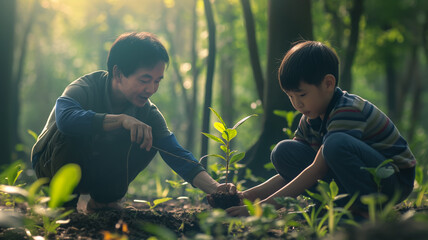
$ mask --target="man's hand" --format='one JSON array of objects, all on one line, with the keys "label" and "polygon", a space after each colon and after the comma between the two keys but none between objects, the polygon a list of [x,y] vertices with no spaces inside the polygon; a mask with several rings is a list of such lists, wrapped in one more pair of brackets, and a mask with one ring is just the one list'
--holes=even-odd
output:
[{"label": "man's hand", "polygon": [[131,138],[131,142],[141,143],[140,148],[142,149],[146,149],[147,152],[151,149],[153,141],[152,132],[152,128],[148,125],[142,122],[135,118],[125,114],[122,114],[122,127],[125,129],[129,130]]},{"label": "man's hand", "polygon": [[249,216],[249,213],[246,206],[233,206],[235,207],[231,207],[225,210],[229,216],[235,217],[244,216]]},{"label": "man's hand", "polygon": [[[232,195],[237,194],[240,198],[242,203],[243,196],[242,198],[242,192],[237,192],[236,186],[234,184],[228,183],[229,184],[222,183],[224,184],[219,184],[216,189],[215,192],[211,193],[225,192],[228,193]],[[207,200],[211,207],[214,207],[215,205],[214,201],[210,193],[207,196]]]}]

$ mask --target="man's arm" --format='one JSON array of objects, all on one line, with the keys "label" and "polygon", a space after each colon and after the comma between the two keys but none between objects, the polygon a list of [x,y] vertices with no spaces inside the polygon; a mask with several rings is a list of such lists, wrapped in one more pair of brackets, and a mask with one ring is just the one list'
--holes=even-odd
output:
[{"label": "man's arm", "polygon": [[89,135],[99,131],[111,131],[119,128],[123,128],[130,131],[131,142],[141,143],[140,148],[150,150],[153,140],[151,127],[135,118],[125,114],[108,114],[96,113],[91,110],[86,110],[75,100],[69,97],[61,97],[57,100],[55,109],[56,123],[60,131],[68,135],[76,136],[81,135]]}]

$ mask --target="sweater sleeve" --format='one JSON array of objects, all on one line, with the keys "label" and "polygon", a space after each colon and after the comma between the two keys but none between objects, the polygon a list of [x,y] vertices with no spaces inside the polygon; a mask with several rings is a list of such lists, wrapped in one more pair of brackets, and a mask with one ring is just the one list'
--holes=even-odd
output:
[{"label": "sweater sleeve", "polygon": [[160,139],[154,143],[154,146],[160,148],[159,152],[164,161],[178,174],[187,182],[192,183],[195,176],[202,171],[206,171],[199,163],[195,158],[192,153],[182,147],[178,142],[174,134],[171,134],[168,136]]},{"label": "sweater sleeve", "polygon": [[84,110],[80,104],[75,100],[71,98],[67,97],[59,97],[56,102],[55,113],[55,117],[57,126],[59,130],[63,133],[67,135],[73,136],[90,135],[102,131],[102,125],[104,118],[106,114],[95,113],[94,111],[90,110]]}]

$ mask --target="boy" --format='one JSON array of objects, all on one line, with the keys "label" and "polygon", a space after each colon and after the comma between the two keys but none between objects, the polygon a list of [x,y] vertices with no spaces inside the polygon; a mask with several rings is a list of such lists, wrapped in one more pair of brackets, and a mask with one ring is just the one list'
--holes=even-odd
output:
[{"label": "boy", "polygon": [[[276,169],[278,174],[265,182],[241,193],[241,197],[251,200],[261,199],[261,203],[271,203],[277,208],[282,207],[274,201],[275,197],[296,197],[309,189],[313,192],[318,179],[329,182],[334,179],[339,187],[341,193],[347,193],[351,196],[357,192],[360,196],[377,192],[377,187],[370,173],[360,167],[376,167],[386,159],[392,159],[393,163],[388,164],[396,170],[393,175],[381,181],[381,192],[391,199],[397,190],[400,195],[398,201],[403,201],[411,192],[413,188],[416,161],[408,145],[388,117],[372,104],[356,95],[350,94],[338,88],[339,59],[335,52],[320,42],[306,41],[299,43],[290,49],[282,61],[278,74],[281,88],[288,96],[294,108],[303,114],[301,118],[293,140],[285,140],[278,143],[272,152],[271,159]],[[249,215],[244,206],[227,208],[228,214],[234,216]],[[358,200],[355,207],[364,207]]]}]

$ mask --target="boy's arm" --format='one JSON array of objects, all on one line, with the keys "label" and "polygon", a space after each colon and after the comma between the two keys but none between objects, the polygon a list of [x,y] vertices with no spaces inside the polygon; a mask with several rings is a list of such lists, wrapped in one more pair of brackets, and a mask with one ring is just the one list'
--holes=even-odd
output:
[{"label": "boy's arm", "polygon": [[264,199],[268,197],[286,185],[286,181],[278,174],[261,184],[242,192],[243,196],[243,198],[253,201],[257,199]]},{"label": "boy's arm", "polygon": [[307,189],[308,189],[317,183],[318,180],[323,178],[326,174],[328,170],[328,167],[324,159],[322,152],[323,146],[319,149],[317,154],[313,163],[304,170],[295,178],[285,186],[280,189],[273,194],[268,197],[259,203],[268,203],[273,205],[277,208],[281,208],[282,206],[276,203],[275,198],[280,197],[296,197],[303,193]]},{"label": "boy's arm", "polygon": [[[323,146],[321,147],[316,156],[314,162],[299,174],[299,175],[286,185],[271,195],[260,202],[260,204],[264,203],[268,203],[274,205],[278,209],[282,207],[282,205],[279,205],[274,199],[278,197],[297,197],[307,189],[311,187],[318,182],[316,180],[323,178],[328,171],[328,167],[324,160],[322,153]],[[231,207],[225,210],[231,216],[244,216],[248,215],[248,210],[247,212],[246,206],[237,206],[235,207]]]}]

